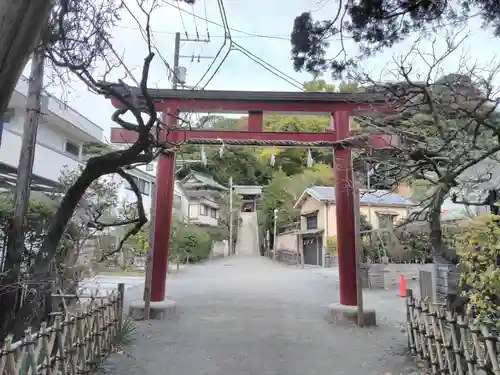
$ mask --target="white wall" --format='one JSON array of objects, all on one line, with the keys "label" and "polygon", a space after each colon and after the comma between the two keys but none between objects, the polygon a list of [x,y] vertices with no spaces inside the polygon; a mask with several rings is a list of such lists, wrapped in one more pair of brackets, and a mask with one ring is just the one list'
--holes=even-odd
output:
[{"label": "white wall", "polygon": [[174,190],[174,195],[180,197],[181,206],[179,210],[174,213],[177,214],[177,218],[180,220],[184,221],[188,220],[190,214],[189,211],[189,201],[184,191],[181,186],[179,181],[175,181]]},{"label": "white wall", "polygon": [[[104,130],[55,98],[49,98],[48,103],[48,113],[42,117],[38,127],[33,172],[37,175],[54,181],[58,181],[62,170],[65,166],[72,170],[83,164],[81,160],[81,148],[84,142],[101,142]],[[13,113],[9,123],[4,123],[0,148],[0,162],[16,168],[18,166],[21,149],[26,100],[27,82],[23,77],[19,82],[9,104],[9,113]],[[76,156],[65,152],[66,141],[69,141],[80,147],[80,155]]]},{"label": "white wall", "polygon": [[[119,184],[118,191],[119,208],[123,207],[123,203],[134,204],[137,200],[135,193],[129,188],[130,184],[119,176],[115,174],[115,175],[104,177],[115,183]],[[154,180],[152,177],[148,177],[141,173],[135,173],[132,169],[126,172],[138,178],[148,181],[150,184],[149,194],[142,194],[143,205],[147,216],[149,217],[151,212],[151,187]]]},{"label": "white wall", "polygon": [[[83,115],[55,97],[50,96],[45,100],[48,100],[48,106],[49,116],[44,117],[49,117],[52,123],[57,123],[60,128],[65,127],[69,133],[77,129],[86,134],[87,137],[102,140],[103,130],[102,128],[88,119]],[[20,108],[24,114],[24,112],[28,90],[28,79],[25,77],[21,77],[16,86],[15,91],[9,105],[9,108]]]},{"label": "white wall", "polygon": [[[81,163],[78,159],[63,152],[63,145],[59,148],[53,147],[41,142],[37,142],[33,170],[34,174],[50,179],[54,181],[58,181],[61,174],[61,170],[66,166],[70,169],[76,169]],[[10,166],[17,168],[21,151],[22,135],[4,128],[2,135],[2,139],[0,147],[0,162],[4,163]],[[53,137],[52,143],[57,142],[57,137]]]}]

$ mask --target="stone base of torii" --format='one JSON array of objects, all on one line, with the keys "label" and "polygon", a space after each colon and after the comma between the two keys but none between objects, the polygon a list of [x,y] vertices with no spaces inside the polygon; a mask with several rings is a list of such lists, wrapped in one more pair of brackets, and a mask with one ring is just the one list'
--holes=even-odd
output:
[{"label": "stone base of torii", "polygon": [[[334,152],[334,175],[336,183],[336,191],[337,240],[339,255],[340,302],[339,314],[335,313],[335,308],[331,309],[331,316],[350,316],[357,303],[357,266],[355,250],[355,223],[353,192],[353,175],[351,147],[390,148],[396,139],[386,135],[375,135],[363,140],[350,130],[350,116],[371,111],[387,110],[385,97],[369,93],[332,93],[286,92],[204,91],[154,89],[149,92],[155,103],[155,108],[163,113],[164,122],[175,128],[181,112],[220,113],[228,112],[248,114],[248,130],[242,131],[185,130],[181,129],[161,134],[162,140],[174,143],[184,142],[202,144],[216,144],[223,140],[225,145],[295,147],[331,147]],[[161,307],[166,298],[166,280],[172,221],[172,209],[175,174],[175,153],[169,152],[159,157],[157,168],[157,190],[151,300],[156,306]],[[263,132],[263,119],[264,113],[278,113],[331,115],[331,131],[317,133]],[[111,134],[111,143],[133,143],[137,138],[137,133],[119,128],[113,128]],[[133,97],[136,103],[143,100],[140,89],[127,87],[123,89],[122,95]],[[175,310],[171,302],[165,302],[169,313]],[[141,308],[141,303],[137,303],[137,309]],[[115,100],[114,105],[120,107]]]}]

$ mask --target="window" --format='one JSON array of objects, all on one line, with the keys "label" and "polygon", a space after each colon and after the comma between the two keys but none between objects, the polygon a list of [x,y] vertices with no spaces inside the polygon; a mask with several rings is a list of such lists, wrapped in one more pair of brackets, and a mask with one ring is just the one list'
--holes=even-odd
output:
[{"label": "window", "polygon": [[200,205],[200,216],[208,216],[208,207],[205,205]]},{"label": "window", "polygon": [[390,214],[383,214],[377,213],[379,225],[379,229],[391,229],[394,227],[394,223],[396,215]]},{"label": "window", "polygon": [[306,216],[306,229],[310,230],[313,229],[317,229],[317,215]]},{"label": "window", "polygon": [[154,165],[152,164],[147,164],[146,167],[146,171],[153,171],[154,169]]},{"label": "window", "polygon": [[80,146],[72,142],[68,141],[66,141],[65,146],[65,152],[74,156],[79,157],[80,155]]},{"label": "window", "polygon": [[[146,195],[150,195],[151,185],[151,183],[135,176],[131,176],[135,182],[141,194]],[[128,189],[132,190],[130,186],[127,186]]]},{"label": "window", "polygon": [[210,216],[213,218],[217,218],[217,210],[213,208],[210,208]]}]

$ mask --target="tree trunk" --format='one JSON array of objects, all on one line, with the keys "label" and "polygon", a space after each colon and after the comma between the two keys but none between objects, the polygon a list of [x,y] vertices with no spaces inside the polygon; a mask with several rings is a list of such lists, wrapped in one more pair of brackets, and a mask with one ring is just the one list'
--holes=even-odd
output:
[{"label": "tree trunk", "polygon": [[54,275],[57,270],[57,265],[53,264],[56,257],[60,240],[78,204],[85,193],[86,189],[90,186],[95,179],[99,178],[103,174],[98,174],[87,167],[78,179],[70,188],[64,197],[54,217],[51,222],[49,230],[35,259],[29,277],[29,282],[36,290],[30,297],[24,300],[22,306],[16,315],[16,318],[11,327],[8,327],[8,331],[18,337],[22,336],[25,330],[31,326],[35,327],[45,318],[45,314],[51,305],[44,300],[53,290]]},{"label": "tree trunk", "polygon": [[447,264],[454,261],[454,257],[455,249],[448,249],[446,245],[443,243],[441,221],[441,208],[446,196],[450,190],[450,186],[446,185],[440,185],[436,190],[431,204],[429,208],[429,212],[430,240],[433,258],[435,263],[443,263]]},{"label": "tree trunk", "polygon": [[0,0],[0,112],[2,115],[6,110],[11,96],[17,82],[39,38],[42,29],[45,25],[52,7],[52,0],[39,0],[35,1],[29,0]]}]

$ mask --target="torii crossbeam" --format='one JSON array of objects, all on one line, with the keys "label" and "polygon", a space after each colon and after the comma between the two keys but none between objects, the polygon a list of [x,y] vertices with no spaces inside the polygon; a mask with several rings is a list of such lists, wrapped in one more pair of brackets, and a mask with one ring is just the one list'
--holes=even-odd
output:
[{"label": "torii crossbeam", "polygon": [[[342,305],[357,306],[356,280],[355,233],[351,147],[389,148],[397,140],[390,136],[384,135],[372,136],[367,142],[358,138],[350,129],[350,116],[360,112],[369,112],[387,108],[385,98],[371,93],[326,93],[292,92],[201,91],[153,89],[149,92],[154,101],[156,109],[163,113],[165,122],[171,126],[177,126],[180,112],[188,112],[243,113],[248,114],[248,130],[240,131],[189,130],[184,128],[159,134],[163,141],[208,144],[218,144],[222,141],[226,144],[261,146],[294,147],[330,147],[334,149],[334,175],[336,183],[336,193],[337,241],[339,253],[340,299]],[[157,195],[152,279],[152,301],[163,301],[165,297],[173,201],[175,161],[175,153],[168,153],[159,157],[157,169]],[[330,131],[317,133],[267,132],[263,131],[263,113],[308,114],[330,115],[333,121]],[[137,133],[114,127],[111,132],[111,143],[131,143],[137,139]],[[141,103],[142,94],[138,88],[124,88],[122,94],[130,96]],[[120,102],[112,102],[116,107],[120,108]]]}]

